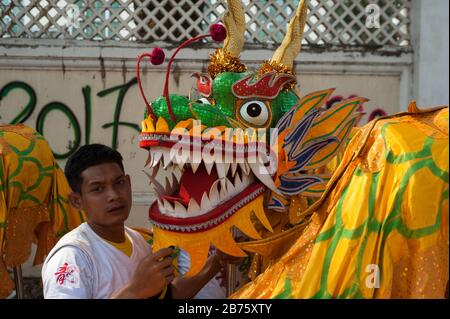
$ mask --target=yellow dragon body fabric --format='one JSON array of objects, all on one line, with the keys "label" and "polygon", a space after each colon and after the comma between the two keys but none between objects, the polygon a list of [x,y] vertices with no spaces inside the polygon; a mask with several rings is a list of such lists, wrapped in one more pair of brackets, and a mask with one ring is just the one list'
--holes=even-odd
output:
[{"label": "yellow dragon body fabric", "polygon": [[312,213],[307,227],[297,227],[265,240],[241,244],[241,248],[269,257],[275,253],[279,256],[265,272],[234,294],[232,298],[443,298],[448,288],[449,268],[448,182],[449,172],[448,107],[421,112],[412,103],[408,112],[377,120],[366,125],[351,140],[338,167],[321,199],[310,209]]},{"label": "yellow dragon body fabric", "polygon": [[44,257],[60,237],[84,221],[84,213],[78,211],[69,204],[68,199],[70,188],[64,175],[55,160],[47,142],[41,135],[34,130],[22,124],[15,125],[0,125],[0,269],[0,298],[5,298],[10,294],[14,286],[6,267],[18,266],[27,261],[31,253],[31,243],[37,243],[37,249],[33,264],[41,264]]}]

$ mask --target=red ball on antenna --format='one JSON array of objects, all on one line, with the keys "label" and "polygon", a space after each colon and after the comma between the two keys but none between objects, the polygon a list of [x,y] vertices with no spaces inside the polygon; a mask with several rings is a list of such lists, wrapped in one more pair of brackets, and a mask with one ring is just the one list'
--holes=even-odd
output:
[{"label": "red ball on antenna", "polygon": [[227,36],[227,32],[225,27],[221,24],[212,24],[209,29],[209,31],[213,40],[216,41],[221,42],[225,40]]},{"label": "red ball on antenna", "polygon": [[163,50],[161,48],[157,47],[155,48],[154,48],[151,54],[150,60],[153,65],[159,65],[163,63],[165,59],[165,54]]}]

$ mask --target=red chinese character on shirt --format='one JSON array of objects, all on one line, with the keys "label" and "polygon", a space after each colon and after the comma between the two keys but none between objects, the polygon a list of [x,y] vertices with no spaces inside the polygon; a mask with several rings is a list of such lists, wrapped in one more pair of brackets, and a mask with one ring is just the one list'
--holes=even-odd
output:
[{"label": "red chinese character on shirt", "polygon": [[74,276],[77,271],[77,270],[76,266],[70,265],[66,262],[61,266],[60,266],[58,270],[55,274],[56,278],[56,281],[59,285],[63,285],[66,281],[70,284],[75,284],[76,282],[75,276]]}]

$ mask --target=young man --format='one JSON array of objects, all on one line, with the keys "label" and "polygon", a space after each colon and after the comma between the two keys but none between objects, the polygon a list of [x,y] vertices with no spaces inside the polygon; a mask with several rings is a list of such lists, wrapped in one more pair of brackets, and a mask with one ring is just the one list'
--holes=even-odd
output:
[{"label": "young man", "polygon": [[70,196],[71,203],[77,208],[86,211],[87,221],[61,238],[48,255],[43,266],[42,273],[45,298],[153,298],[191,298],[221,269],[227,259],[224,255],[216,254],[209,258],[203,270],[197,275],[191,278],[175,277],[172,256],[174,250],[167,248],[152,253],[152,249],[141,234],[124,225],[131,208],[131,185],[129,175],[125,175],[121,154],[105,145],[93,144],[81,147],[68,161],[65,168],[65,173],[73,191]]}]

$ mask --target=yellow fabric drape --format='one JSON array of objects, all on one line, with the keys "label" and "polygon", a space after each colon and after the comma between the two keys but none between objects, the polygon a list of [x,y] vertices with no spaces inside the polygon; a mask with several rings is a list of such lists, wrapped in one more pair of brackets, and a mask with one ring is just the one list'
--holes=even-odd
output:
[{"label": "yellow fabric drape", "polygon": [[275,251],[279,256],[281,249],[285,252],[265,272],[234,294],[232,298],[444,298],[448,284],[449,244],[448,176],[449,172],[448,107],[426,112],[422,112],[410,107],[411,112],[380,119],[365,126],[352,139],[323,196],[311,209],[313,213],[308,226],[302,225],[268,239],[239,245],[245,250],[269,256]]},{"label": "yellow fabric drape", "polygon": [[41,264],[45,256],[60,237],[83,222],[85,218],[84,213],[78,211],[69,204],[68,197],[70,190],[67,180],[55,160],[46,140],[38,133],[32,129],[22,124],[16,125],[0,125],[0,257],[0,298],[8,297],[14,286],[12,281],[7,271],[7,267],[13,267],[22,264],[30,257],[32,241],[38,245],[33,264]]}]

